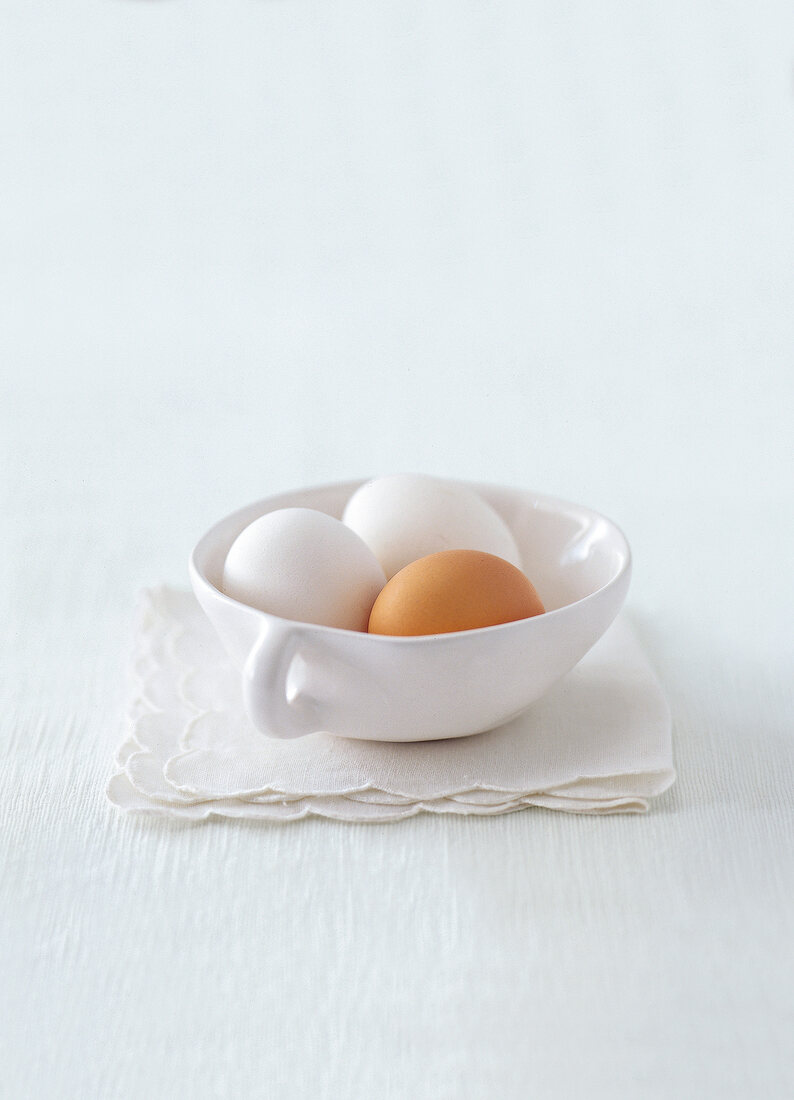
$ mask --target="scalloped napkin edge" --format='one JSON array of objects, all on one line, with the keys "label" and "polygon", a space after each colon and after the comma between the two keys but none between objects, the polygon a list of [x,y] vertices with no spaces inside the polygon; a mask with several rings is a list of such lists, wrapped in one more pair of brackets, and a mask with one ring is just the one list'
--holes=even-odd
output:
[{"label": "scalloped napkin edge", "polygon": [[142,591],[136,618],[124,736],[107,789],[108,800],[121,811],[197,820],[215,816],[287,821],[314,816],[352,822],[391,822],[421,813],[496,815],[535,806],[585,814],[646,812],[652,799],[674,783],[670,713],[658,683],[627,620],[622,614],[585,658],[550,693],[513,722],[484,734],[446,741],[399,744],[341,739],[322,733],[284,742],[257,734],[242,709],[239,677],[191,592],[162,586]]}]

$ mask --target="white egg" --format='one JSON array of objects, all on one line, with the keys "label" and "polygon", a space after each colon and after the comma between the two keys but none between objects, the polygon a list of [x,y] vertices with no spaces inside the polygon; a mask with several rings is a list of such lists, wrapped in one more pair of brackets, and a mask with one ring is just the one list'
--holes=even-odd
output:
[{"label": "white egg", "polygon": [[226,594],[239,601],[283,618],[352,630],[366,631],[370,610],[386,579],[374,554],[349,527],[325,513],[305,508],[285,508],[268,513],[253,522],[241,532],[229,550],[224,567],[222,587]]},{"label": "white egg", "polygon": [[398,474],[372,480],[360,487],[349,499],[342,520],[362,538],[378,559],[388,580],[409,563],[432,553],[453,549],[479,550],[496,555],[522,569],[520,553],[511,531],[495,510],[475,492],[458,484],[421,474]]}]

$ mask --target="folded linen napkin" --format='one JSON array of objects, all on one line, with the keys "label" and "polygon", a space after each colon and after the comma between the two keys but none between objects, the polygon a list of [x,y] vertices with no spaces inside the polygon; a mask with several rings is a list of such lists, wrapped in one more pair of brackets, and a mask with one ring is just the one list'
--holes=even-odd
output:
[{"label": "folded linen napkin", "polygon": [[669,711],[657,682],[625,617],[620,616],[590,653],[555,688],[520,717],[492,731],[465,738],[406,744],[341,739],[322,733],[285,741],[266,738],[253,728],[242,708],[239,671],[229,661],[208,620],[191,593],[163,586],[143,592],[135,634],[132,694],[127,713],[127,731],[107,790],[110,801],[122,810],[199,819],[212,815],[288,820],[314,815],[354,822],[395,821],[421,812],[491,815],[537,806],[583,813],[641,812],[674,781]]}]

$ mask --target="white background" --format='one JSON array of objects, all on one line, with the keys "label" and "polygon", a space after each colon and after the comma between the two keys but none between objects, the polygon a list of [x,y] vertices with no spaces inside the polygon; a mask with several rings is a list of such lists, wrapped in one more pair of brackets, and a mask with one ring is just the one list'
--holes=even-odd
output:
[{"label": "white background", "polygon": [[[494,1097],[784,1098],[791,1095],[794,773],[792,683],[792,412],[794,347],[794,10],[789,2],[701,2],[308,3],[301,0],[41,0],[0,10],[0,345],[2,472],[0,912],[0,1096],[18,1098],[277,1097],[484,1100]],[[519,485],[577,500],[611,514],[627,532],[636,557],[628,608],[673,707],[678,783],[645,818],[586,819],[533,810],[493,820],[420,818],[398,825],[356,827],[330,823],[172,825],[119,818],[105,802],[136,590],[163,580],[185,585],[187,552],[210,522],[247,501],[296,486],[405,469]]]}]

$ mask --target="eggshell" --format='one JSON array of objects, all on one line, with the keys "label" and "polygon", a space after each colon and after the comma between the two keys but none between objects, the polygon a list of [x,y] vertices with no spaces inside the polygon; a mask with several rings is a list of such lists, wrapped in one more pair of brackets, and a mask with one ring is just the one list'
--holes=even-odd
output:
[{"label": "eggshell", "polygon": [[283,618],[352,630],[366,631],[370,609],[386,579],[376,558],[360,538],[347,526],[325,513],[305,508],[286,508],[267,513],[246,527],[231,546],[224,565],[222,590],[234,599]]},{"label": "eggshell", "polygon": [[494,555],[473,550],[451,550],[433,554],[412,562],[390,579],[375,600],[369,619],[369,632],[390,635],[425,635],[480,628],[534,616],[544,612],[544,607],[533,585],[523,573],[512,564]]},{"label": "eggshell", "polygon": [[483,551],[500,557],[521,568],[520,552],[512,533],[500,516],[475,492],[457,484],[423,474],[397,474],[368,481],[353,494],[344,510],[343,521],[363,539],[381,563],[387,578],[391,578],[408,563],[431,554],[450,549],[467,549]]}]

